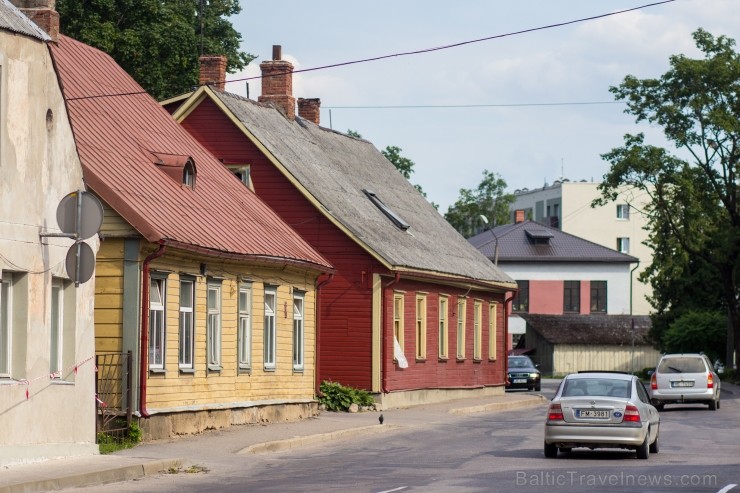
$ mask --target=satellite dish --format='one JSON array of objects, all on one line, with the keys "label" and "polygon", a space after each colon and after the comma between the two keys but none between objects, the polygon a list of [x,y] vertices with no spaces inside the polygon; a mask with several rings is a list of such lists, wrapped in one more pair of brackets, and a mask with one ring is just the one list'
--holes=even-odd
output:
[{"label": "satellite dish", "polygon": [[95,255],[91,247],[86,243],[79,241],[70,247],[67,253],[65,263],[66,270],[69,277],[76,285],[87,282],[91,278],[94,271],[95,263]]},{"label": "satellite dish", "polygon": [[95,196],[87,192],[82,191],[69,193],[60,202],[57,209],[57,222],[61,230],[66,234],[75,235],[79,239],[86,239],[96,234],[101,226],[103,221],[103,208],[100,202]]}]

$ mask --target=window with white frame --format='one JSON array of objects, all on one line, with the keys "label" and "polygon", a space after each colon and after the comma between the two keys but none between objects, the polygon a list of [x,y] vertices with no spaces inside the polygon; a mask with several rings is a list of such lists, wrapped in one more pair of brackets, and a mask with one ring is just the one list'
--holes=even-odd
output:
[{"label": "window with white frame", "polygon": [[221,370],[221,340],[222,336],[221,332],[222,314],[222,292],[221,283],[209,282],[207,286],[207,325],[206,329],[207,333],[207,365],[210,370]]},{"label": "window with white frame", "polygon": [[400,347],[402,352],[404,352],[404,293],[394,293],[393,316],[393,323],[394,337]]},{"label": "window with white frame", "polygon": [[179,368],[185,370],[194,369],[194,303],[195,283],[194,279],[184,278],[180,281],[179,333]]},{"label": "window with white frame", "polygon": [[11,376],[12,362],[12,325],[12,276],[7,273],[2,273],[0,280],[0,377],[8,378]]},{"label": "window with white frame", "polygon": [[419,294],[416,298],[416,359],[425,359],[426,357],[427,318],[426,297],[425,295]]},{"label": "window with white frame", "polygon": [[263,360],[264,368],[270,370],[275,369],[276,365],[276,344],[277,340],[276,333],[276,319],[277,291],[275,287],[270,287],[266,286],[264,294],[264,325]]},{"label": "window with white frame", "polygon": [[51,378],[62,378],[64,340],[63,334],[64,322],[63,306],[64,308],[63,296],[64,295],[62,279],[53,279],[51,288],[50,331],[50,352],[49,369]]},{"label": "window with white frame", "polygon": [[477,300],[474,303],[474,334],[473,332],[474,339],[473,358],[476,360],[482,360],[482,302]]},{"label": "window with white frame", "polygon": [[444,296],[440,296],[439,301],[439,333],[438,337],[439,341],[439,358],[448,358],[448,298]]},{"label": "window with white frame", "polygon": [[157,278],[154,277],[150,279],[149,335],[149,369],[163,369],[165,360],[165,307],[166,287],[164,278]]},{"label": "window with white frame", "polygon": [[466,300],[463,298],[458,298],[457,309],[457,346],[456,353],[458,359],[465,359],[465,339],[466,311]]},{"label": "window with white frame", "polygon": [[297,371],[302,371],[304,368],[304,336],[304,294],[299,292],[294,292],[293,299],[293,369]]},{"label": "window with white frame", "polygon": [[620,237],[618,238],[617,239],[617,250],[621,253],[623,253],[628,254],[630,250],[630,239],[627,237]]},{"label": "window with white frame", "polygon": [[617,204],[617,219],[628,220],[629,220],[630,212],[630,206],[627,204]]},{"label": "window with white frame", "polygon": [[251,317],[252,289],[250,284],[241,284],[239,288],[238,303],[238,364],[240,369],[246,370],[251,369],[252,363],[251,357],[252,347]]},{"label": "window with white frame", "polygon": [[489,306],[489,359],[493,360],[497,359],[497,345],[496,341],[497,331],[497,303],[490,303]]}]

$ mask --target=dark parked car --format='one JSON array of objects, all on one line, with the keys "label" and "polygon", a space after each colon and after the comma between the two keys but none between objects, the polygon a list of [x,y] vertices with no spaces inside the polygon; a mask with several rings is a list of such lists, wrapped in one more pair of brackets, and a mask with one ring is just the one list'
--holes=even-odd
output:
[{"label": "dark parked car", "polygon": [[528,356],[508,356],[508,377],[506,387],[508,389],[524,388],[530,390],[540,391],[541,387],[541,378],[539,369]]}]

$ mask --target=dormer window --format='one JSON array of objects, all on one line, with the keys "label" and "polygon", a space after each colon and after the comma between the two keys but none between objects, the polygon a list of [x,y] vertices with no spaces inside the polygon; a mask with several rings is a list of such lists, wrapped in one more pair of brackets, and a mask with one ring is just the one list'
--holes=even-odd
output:
[{"label": "dormer window", "polygon": [[394,224],[398,228],[404,231],[409,229],[410,225],[407,223],[398,215],[392,210],[372,191],[367,189],[363,189],[363,191],[366,195],[376,207],[382,211]]},{"label": "dormer window", "polygon": [[159,169],[182,185],[192,189],[195,187],[197,171],[193,158],[189,156],[155,152],[150,152],[152,161]]},{"label": "dormer window", "polygon": [[536,245],[549,245],[550,239],[554,237],[552,233],[546,229],[542,228],[543,229],[530,229],[526,230],[526,234],[530,241],[531,242]]}]

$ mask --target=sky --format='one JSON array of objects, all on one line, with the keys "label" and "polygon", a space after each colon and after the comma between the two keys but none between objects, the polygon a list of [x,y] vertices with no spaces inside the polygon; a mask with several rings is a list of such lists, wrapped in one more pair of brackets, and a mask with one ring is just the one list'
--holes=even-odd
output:
[{"label": "sky", "polygon": [[[341,132],[356,131],[380,150],[392,145],[402,149],[401,155],[415,162],[410,182],[420,185],[443,214],[458,198],[460,189],[477,189],[485,169],[498,174],[507,182],[507,191],[538,188],[559,179],[600,181],[610,166],[599,156],[622,144],[625,133],[645,132],[648,143],[674,149],[663,139],[660,128],[636,123],[609,91],[609,87],[619,85],[627,74],[642,78],[658,78],[668,70],[670,55],[701,57],[690,34],[701,27],[716,36],[725,35],[740,42],[740,0],[678,0],[583,22],[571,22],[647,5],[651,0],[340,0],[241,0],[242,12],[229,19],[242,37],[242,50],[259,57],[242,72],[227,75],[226,91],[247,95],[256,100],[260,94],[259,63],[271,59],[273,45],[282,45],[282,58],[301,70],[337,64],[346,65],[294,74],[293,96],[321,99],[321,125]],[[456,44],[461,45],[412,55],[390,56]],[[383,59],[359,63],[345,63],[379,57]]]}]

